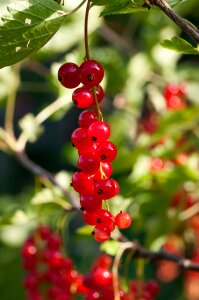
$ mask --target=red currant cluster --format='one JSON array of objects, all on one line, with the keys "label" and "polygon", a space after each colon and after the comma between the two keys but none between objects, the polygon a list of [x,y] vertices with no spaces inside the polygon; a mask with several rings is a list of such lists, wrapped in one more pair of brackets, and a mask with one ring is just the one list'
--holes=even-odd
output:
[{"label": "red currant cluster", "polygon": [[93,87],[95,87],[95,93],[98,103],[102,101],[104,96],[104,92],[102,88],[99,84],[102,80],[104,76],[104,72],[103,68],[100,63],[95,60],[87,60],[82,63],[80,67],[73,63],[66,63],[61,66],[58,71],[58,78],[61,83],[64,87],[73,89],[77,87],[81,82],[83,85],[75,90],[72,95],[72,101],[77,107],[83,109],[95,105],[95,101],[93,91]]},{"label": "red currant cluster", "polygon": [[[115,217],[106,209],[102,209],[102,201],[111,199],[118,194],[120,189],[117,181],[111,178],[112,170],[111,162],[116,158],[117,152],[117,148],[112,142],[108,140],[110,136],[110,129],[109,125],[101,120],[101,116],[94,109],[82,111],[78,120],[79,127],[72,134],[71,140],[74,147],[78,150],[79,158],[77,163],[79,171],[75,172],[72,178],[72,185],[75,191],[80,194],[80,203],[83,214],[84,221],[89,225],[95,226],[93,233],[95,240],[99,242],[103,242],[109,239],[112,232],[116,225],[120,228],[128,228],[131,224],[131,218],[129,214],[121,212]],[[81,81],[85,86],[76,89],[73,93],[72,98],[74,104],[79,108],[87,108],[102,101],[104,94],[103,90],[99,84],[102,80],[104,75],[103,67],[95,60],[87,60],[79,67],[72,63],[67,63],[61,66],[58,72],[58,77],[64,87],[72,88],[77,87]]]},{"label": "red currant cluster", "polygon": [[185,108],[187,104],[186,101],[185,97],[186,91],[186,86],[183,84],[169,84],[165,87],[164,91],[164,95],[166,103],[167,108],[171,110],[177,110]]},{"label": "red currant cluster", "polygon": [[30,236],[23,246],[22,251],[22,257],[23,267],[27,273],[24,279],[23,283],[26,290],[26,294],[27,300],[44,300],[42,299],[51,300],[72,300],[77,293],[84,293],[85,289],[83,285],[83,277],[75,270],[71,259],[64,257],[60,251],[61,241],[59,236],[51,232],[51,230],[47,227],[42,226],[31,236]]},{"label": "red currant cluster", "polygon": [[[115,300],[114,294],[113,279],[113,274],[110,270],[112,263],[112,258],[106,255],[101,255],[96,261],[90,273],[84,276],[84,283],[88,290],[87,297],[86,295],[85,300]],[[120,285],[119,290],[119,300],[153,300],[157,296],[159,292],[159,288],[158,283],[154,280],[150,280],[145,282],[135,281],[134,280],[129,283],[130,288],[128,292],[124,292]]]},{"label": "red currant cluster", "polygon": [[[110,256],[103,254],[97,258],[92,268],[90,273],[82,275],[79,274],[74,267],[72,260],[69,258],[64,257],[60,250],[61,242],[59,236],[55,234],[46,226],[40,226],[26,241],[22,248],[22,257],[23,267],[27,273],[23,281],[24,286],[26,290],[26,300],[71,300],[75,299],[78,295],[82,296],[84,300],[115,300],[114,291],[113,274],[111,270],[113,261]],[[155,280],[151,280],[146,282],[134,281],[130,281],[130,288],[129,292],[124,292],[121,286],[119,286],[119,300],[153,300],[159,292],[159,286]]]}]

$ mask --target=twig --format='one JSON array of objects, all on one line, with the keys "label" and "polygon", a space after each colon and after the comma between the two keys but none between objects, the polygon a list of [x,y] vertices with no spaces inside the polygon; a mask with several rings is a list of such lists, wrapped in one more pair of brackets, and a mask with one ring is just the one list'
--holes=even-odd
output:
[{"label": "twig", "polygon": [[90,59],[90,54],[88,40],[88,20],[90,7],[91,1],[89,0],[87,0],[86,12],[85,15],[84,29],[84,33],[85,49],[86,59]]},{"label": "twig", "polygon": [[12,87],[10,90],[10,92],[8,95],[6,107],[5,118],[5,129],[13,138],[14,136],[14,125],[13,127],[14,117],[15,105],[17,92],[19,85],[20,82],[19,77],[20,64],[17,64],[13,66],[14,73],[14,77]]},{"label": "twig", "polygon": [[158,7],[173,21],[188,35],[196,42],[199,43],[199,30],[193,26],[187,21],[177,14],[169,5],[165,0],[145,0],[145,3],[148,7],[148,2],[152,5],[154,5]]},{"label": "twig", "polygon": [[23,166],[32,173],[38,176],[40,176],[46,178],[50,181],[55,185],[60,188],[60,189],[63,193],[70,201],[73,207],[73,209],[79,209],[79,205],[77,197],[73,195],[70,191],[66,189],[59,183],[54,175],[40,166],[36,164],[29,159],[24,151],[16,151],[15,154],[16,157]]}]

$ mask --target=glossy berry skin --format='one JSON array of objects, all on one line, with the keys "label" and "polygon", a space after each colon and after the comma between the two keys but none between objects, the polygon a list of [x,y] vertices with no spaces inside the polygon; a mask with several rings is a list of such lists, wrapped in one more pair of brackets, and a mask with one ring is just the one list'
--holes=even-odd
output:
[{"label": "glossy berry skin", "polygon": [[100,166],[100,162],[97,156],[93,153],[91,153],[87,152],[79,156],[78,163],[78,168],[84,172],[85,174],[92,175],[98,170]]},{"label": "glossy berry skin", "polygon": [[106,286],[111,284],[112,282],[112,273],[108,270],[105,268],[100,267],[96,268],[93,272],[92,277],[93,275],[93,279],[98,286]]},{"label": "glossy berry skin", "polygon": [[73,174],[72,181],[72,185],[76,192],[77,192],[83,195],[89,195],[93,193],[94,191],[94,185],[93,181],[91,177],[87,175],[82,172],[76,172]]},{"label": "glossy berry skin", "polygon": [[80,127],[88,129],[91,124],[96,121],[97,121],[97,113],[95,111],[89,110],[85,110],[81,112],[78,119],[78,123]]},{"label": "glossy berry skin", "polygon": [[104,242],[110,239],[111,231],[109,230],[105,227],[101,227],[95,226],[94,232],[93,233],[94,239],[98,242]]},{"label": "glossy berry skin", "polygon": [[104,76],[104,72],[103,68],[100,63],[95,60],[87,60],[83,62],[80,67],[80,79],[83,84],[88,87],[98,86],[99,84],[102,80]]},{"label": "glossy berry skin", "polygon": [[80,87],[75,90],[72,95],[72,100],[76,107],[82,109],[90,107],[93,103],[93,95],[91,91],[86,87]]},{"label": "glossy berry skin", "polygon": [[105,228],[109,231],[113,231],[115,227],[115,219],[113,215],[107,210],[103,209],[102,209],[97,212],[96,213],[97,216],[96,221],[96,227],[98,228],[105,229]]},{"label": "glossy berry skin", "polygon": [[92,212],[95,211],[100,210],[102,205],[102,201],[101,199],[96,197],[92,195],[81,195],[80,198],[80,204],[82,208],[88,212]]},{"label": "glossy berry skin", "polygon": [[96,183],[95,187],[95,191],[96,195],[97,195],[102,198],[100,199],[107,200],[115,196],[119,193],[119,186],[117,182],[113,179],[103,179],[105,180],[100,180]]},{"label": "glossy berry skin", "polygon": [[85,210],[85,212],[84,210],[82,216],[86,224],[91,225],[96,225],[97,223],[97,212],[90,212]]},{"label": "glossy berry skin", "polygon": [[90,125],[88,129],[88,135],[93,142],[101,142],[105,141],[109,138],[110,134],[110,129],[109,125],[102,121],[96,121]]},{"label": "glossy berry skin", "polygon": [[119,228],[124,229],[130,227],[130,226],[132,222],[132,220],[130,214],[126,212],[121,212],[117,215],[116,215],[115,219],[115,223]]},{"label": "glossy berry skin", "polygon": [[101,162],[110,162],[114,160],[116,158],[117,154],[117,149],[115,145],[111,142],[110,141],[106,141],[102,143],[97,147],[96,151],[97,155],[98,155]]},{"label": "glossy berry skin", "polygon": [[81,154],[85,153],[86,152],[92,152],[96,150],[97,146],[97,144],[92,141],[88,136],[87,131],[87,129],[83,128],[77,128],[77,129],[73,131],[71,138],[72,145],[78,149],[78,153]]},{"label": "glossy berry skin", "polygon": [[80,83],[80,79],[79,68],[76,64],[72,63],[65,63],[59,68],[58,73],[58,79],[64,87],[69,88],[76,88]]},{"label": "glossy berry skin", "polygon": [[[104,97],[104,90],[103,89],[100,85],[95,88],[96,96],[99,104],[100,103],[101,103]],[[94,101],[93,100],[93,105],[95,105],[95,99],[93,99]]]}]

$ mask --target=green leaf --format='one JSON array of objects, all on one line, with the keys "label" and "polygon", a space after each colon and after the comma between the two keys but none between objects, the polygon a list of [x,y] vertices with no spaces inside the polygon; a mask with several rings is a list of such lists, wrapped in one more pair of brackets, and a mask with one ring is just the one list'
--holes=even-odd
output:
[{"label": "green leaf", "polygon": [[93,5],[105,5],[105,7],[101,14],[101,16],[105,16],[115,14],[126,14],[133,13],[139,11],[146,11],[146,7],[142,7],[143,1],[138,0],[136,1],[126,0],[122,1],[120,0],[110,1],[98,0],[94,0],[96,1],[92,1]]},{"label": "green leaf", "polygon": [[189,43],[183,39],[178,37],[174,37],[170,40],[165,40],[161,42],[161,44],[162,46],[171,50],[176,50],[174,51],[180,52],[184,54],[193,54],[191,55],[199,54],[199,50],[196,48],[195,48]]},{"label": "green leaf", "polygon": [[90,236],[93,230],[93,226],[88,225],[78,228],[76,232],[78,233],[76,234],[83,235],[89,235]]},{"label": "green leaf", "polygon": [[33,114],[27,114],[19,121],[19,125],[21,129],[26,136],[29,142],[35,142],[40,135],[41,135],[43,131],[43,127],[37,123],[37,122]]},{"label": "green leaf", "polygon": [[28,0],[30,1],[22,0],[20,1],[16,1],[7,7],[8,13],[1,18],[0,27],[0,46],[1,50],[0,55],[0,68],[17,63],[18,62],[42,48],[51,38],[61,26],[67,15],[61,8],[58,3],[52,0]]},{"label": "green leaf", "polygon": [[169,5],[173,7],[186,1],[187,0],[168,0],[166,1],[170,4]]},{"label": "green leaf", "polygon": [[120,242],[113,240],[109,241],[107,241],[102,244],[100,248],[101,251],[103,251],[109,255],[114,256],[115,256],[119,249],[121,244]]}]

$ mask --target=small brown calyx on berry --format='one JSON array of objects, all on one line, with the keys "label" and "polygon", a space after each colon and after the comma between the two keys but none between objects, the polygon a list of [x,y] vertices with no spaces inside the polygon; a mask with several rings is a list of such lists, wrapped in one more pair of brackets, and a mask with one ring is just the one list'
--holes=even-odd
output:
[{"label": "small brown calyx on berry", "polygon": [[91,137],[92,141],[97,141],[97,137],[93,136]]},{"label": "small brown calyx on berry", "polygon": [[95,78],[96,77],[92,74],[89,74],[87,77],[87,78],[89,81],[93,81]]},{"label": "small brown calyx on berry", "polygon": [[104,160],[106,160],[107,156],[105,155],[101,155],[101,159]]},{"label": "small brown calyx on berry", "polygon": [[101,219],[99,218],[97,218],[96,223],[101,223]]},{"label": "small brown calyx on berry", "polygon": [[86,209],[84,207],[80,207],[80,210],[83,211]]},{"label": "small brown calyx on berry", "polygon": [[58,76],[58,79],[61,83],[62,79],[62,78],[59,74]]},{"label": "small brown calyx on berry", "polygon": [[78,105],[78,101],[77,100],[73,100],[73,103],[77,106]]},{"label": "small brown calyx on berry", "polygon": [[103,191],[101,189],[97,191],[99,195],[102,195],[103,193]]}]

